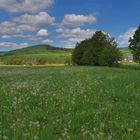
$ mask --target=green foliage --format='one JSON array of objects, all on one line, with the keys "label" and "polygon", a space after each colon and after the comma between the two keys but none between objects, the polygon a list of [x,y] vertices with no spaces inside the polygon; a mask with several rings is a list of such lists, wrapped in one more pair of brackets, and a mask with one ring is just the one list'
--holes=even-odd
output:
[{"label": "green foliage", "polygon": [[0,140],[60,140],[58,139],[67,140],[119,140],[138,140],[140,137],[140,80],[140,70],[119,69],[103,67],[14,67],[0,67],[0,133]]},{"label": "green foliage", "polygon": [[122,57],[121,52],[117,48],[117,44],[114,38],[110,38],[109,35],[102,33],[104,32],[98,31],[93,35],[93,37],[92,38],[85,40],[77,44],[75,50],[74,50],[72,55],[72,59],[75,64],[82,65],[88,65],[105,66],[111,66],[115,64],[118,64],[118,61],[120,61]]},{"label": "green foliage", "polygon": [[3,59],[3,63],[6,65],[22,65],[26,64],[26,60],[27,61],[24,57],[13,55],[15,56],[10,56]]},{"label": "green foliage", "polygon": [[109,47],[105,47],[103,50],[99,59],[99,64],[102,66],[116,66],[120,63],[117,62],[120,61],[122,57],[122,55],[119,50],[120,49],[115,48],[117,47],[107,46]]},{"label": "green foliage", "polygon": [[37,59],[37,65],[45,65],[47,63],[47,59],[41,58],[39,59]]},{"label": "green foliage", "polygon": [[73,62],[79,65],[82,65],[83,63],[82,58],[86,49],[85,46],[86,46],[85,42],[87,41],[83,41],[83,43],[79,44],[77,44],[75,50],[73,51],[72,58]]},{"label": "green foliage", "polygon": [[38,58],[40,59],[27,59],[26,64],[29,65],[45,65],[47,63],[47,59],[43,58]]},{"label": "green foliage", "polygon": [[135,32],[134,36],[132,37],[134,38],[130,38],[129,41],[130,45],[129,43],[129,48],[131,51],[134,57],[135,62],[136,62],[140,63],[140,24],[139,26]]},{"label": "green foliage", "polygon": [[65,63],[63,64],[70,66],[72,63],[70,57],[69,59],[65,59]]},{"label": "green foliage", "polygon": [[0,52],[0,57],[4,56],[6,52]]}]

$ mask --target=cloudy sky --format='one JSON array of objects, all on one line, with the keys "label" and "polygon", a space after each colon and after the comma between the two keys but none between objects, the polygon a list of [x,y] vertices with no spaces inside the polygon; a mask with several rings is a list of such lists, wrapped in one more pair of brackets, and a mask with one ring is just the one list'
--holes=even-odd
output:
[{"label": "cloudy sky", "polygon": [[74,47],[76,43],[86,38],[91,37],[96,30],[101,30],[108,33],[117,39],[119,43],[119,47],[127,47],[128,43],[128,38],[133,35],[137,27],[140,22],[140,0],[0,0],[0,51],[4,51],[28,46],[38,44],[50,44],[56,46],[69,48]]}]

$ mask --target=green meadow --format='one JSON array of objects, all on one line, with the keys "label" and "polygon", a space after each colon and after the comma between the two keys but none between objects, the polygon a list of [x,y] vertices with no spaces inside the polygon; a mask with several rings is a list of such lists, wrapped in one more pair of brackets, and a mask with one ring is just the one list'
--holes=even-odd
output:
[{"label": "green meadow", "polygon": [[61,53],[57,52],[59,53],[50,52],[49,53],[37,54],[30,54],[20,55],[28,58],[56,58],[54,59],[61,58],[70,58],[71,57],[71,53],[68,52],[67,54],[67,52],[63,53],[59,52]]},{"label": "green meadow", "polygon": [[0,70],[0,140],[115,140],[136,140],[140,139],[140,75],[139,66],[135,67],[112,68],[104,67],[27,67],[9,67],[1,66]]},{"label": "green meadow", "polygon": [[[50,64],[63,64],[63,65],[69,61],[71,60],[72,52],[74,50],[70,49],[60,48],[47,45],[35,45],[37,46],[33,46],[25,48],[14,50],[7,52],[1,52],[0,55],[0,63],[2,64],[6,64],[3,62],[8,62],[9,65],[11,65],[10,62],[16,59],[17,62],[17,59],[21,59],[26,61],[27,63],[33,60],[39,61],[37,60],[42,59],[43,59],[47,65]],[[23,65],[22,63],[21,65]]]}]

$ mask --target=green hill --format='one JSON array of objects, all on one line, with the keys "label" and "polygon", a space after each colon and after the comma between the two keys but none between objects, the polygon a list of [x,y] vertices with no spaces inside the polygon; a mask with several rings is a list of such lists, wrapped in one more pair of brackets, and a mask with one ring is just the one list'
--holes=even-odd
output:
[{"label": "green hill", "polygon": [[32,46],[25,48],[13,50],[6,53],[5,52],[5,56],[16,55],[20,55],[35,54],[44,54],[50,52],[54,52],[55,53],[60,52],[58,53],[63,52],[70,52],[71,50],[72,49],[61,48],[48,45],[35,45],[37,46]]},{"label": "green hill", "polygon": [[72,49],[61,48],[48,45],[34,45],[36,46],[31,46],[26,48],[18,49],[7,52],[5,54],[1,55],[3,57],[16,56],[14,55],[19,56],[30,58],[52,58],[56,59],[54,58],[66,57],[71,56]]},{"label": "green hill", "polygon": [[71,59],[72,49],[61,48],[48,45],[35,45],[37,46],[32,46],[25,48],[14,50],[4,53],[0,55],[1,57],[1,62],[5,62],[5,60],[7,64],[7,61],[9,65],[9,62],[14,61],[14,59],[18,59],[16,58],[15,57],[15,56],[19,58],[20,56],[20,59],[26,60],[26,62],[29,62],[34,60],[38,61],[40,59],[44,59],[44,62],[45,60],[47,64],[62,64],[67,63],[65,62]]}]

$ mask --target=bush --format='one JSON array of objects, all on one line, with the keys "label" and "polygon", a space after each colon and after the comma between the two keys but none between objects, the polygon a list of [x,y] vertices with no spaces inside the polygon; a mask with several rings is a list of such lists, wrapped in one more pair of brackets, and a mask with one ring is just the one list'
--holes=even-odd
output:
[{"label": "bush", "polygon": [[105,47],[103,50],[99,59],[99,64],[103,66],[117,66],[119,64],[118,61],[121,61],[122,55],[120,52],[117,48],[108,46],[109,47]]},{"label": "bush", "polygon": [[13,56],[10,56],[3,59],[3,63],[6,65],[22,65],[26,64],[26,59],[25,58],[21,56],[15,56],[17,55]]},{"label": "bush", "polygon": [[101,31],[97,31],[92,37],[93,38],[87,39],[79,43],[77,43],[76,47],[73,52],[72,56],[72,60],[75,64],[80,65],[88,65],[105,66],[112,66],[118,64],[118,60],[119,62],[122,58],[122,55],[118,48],[117,49],[117,44],[114,38],[110,38],[109,35],[105,34]]},{"label": "bush", "polygon": [[37,59],[36,64],[39,65],[45,65],[47,61],[45,58],[39,58],[41,59]]},{"label": "bush", "polygon": [[66,59],[64,63],[66,65],[70,66],[71,64],[71,59]]}]

